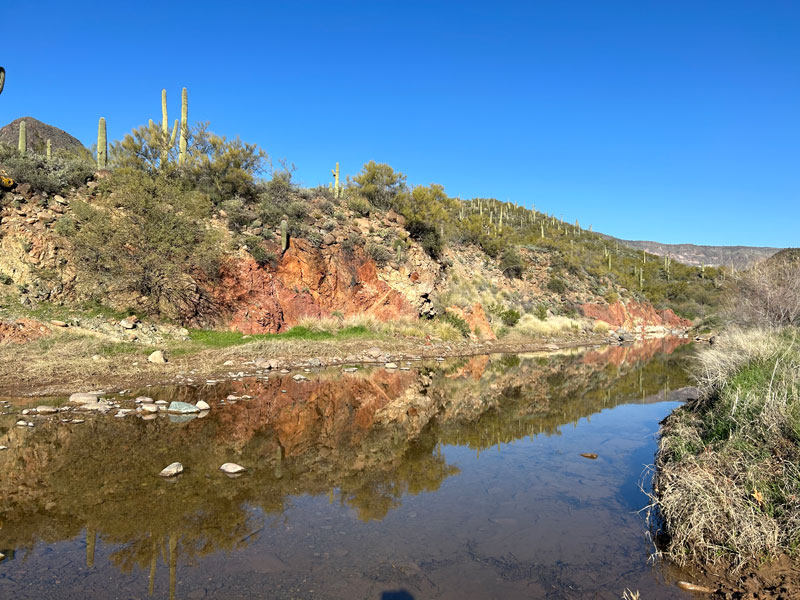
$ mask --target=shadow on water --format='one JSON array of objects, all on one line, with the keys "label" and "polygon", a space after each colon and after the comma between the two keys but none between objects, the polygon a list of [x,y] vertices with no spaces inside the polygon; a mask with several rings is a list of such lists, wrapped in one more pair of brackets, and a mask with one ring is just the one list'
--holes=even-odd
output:
[{"label": "shadow on water", "polygon": [[[670,391],[688,384],[682,364],[690,350],[683,340],[665,340],[561,354],[480,356],[437,363],[415,363],[410,370],[363,369],[353,375],[330,371],[308,374],[309,382],[273,374],[211,384],[203,383],[134,391],[159,399],[208,402],[213,407],[208,417],[177,424],[162,416],[148,421],[137,418],[89,417],[80,426],[42,418],[33,429],[15,427],[16,415],[0,416],[0,444],[10,448],[0,454],[0,547],[9,547],[0,566],[0,596],[7,590],[15,597],[70,597],[67,589],[80,589],[85,597],[103,597],[109,577],[119,576],[122,588],[139,590],[143,577],[149,593],[174,598],[184,578],[200,591],[194,597],[247,597],[264,581],[247,579],[255,574],[282,582],[274,597],[291,597],[304,588],[300,571],[319,568],[314,560],[339,559],[354,570],[348,588],[332,590],[329,597],[351,597],[414,598],[405,588],[408,581],[427,597],[470,597],[443,589],[431,574],[458,570],[470,564],[511,573],[513,554],[486,557],[462,542],[459,560],[448,554],[410,565],[392,563],[391,569],[369,568],[369,557],[342,546],[337,540],[383,535],[380,527],[393,527],[393,514],[412,499],[417,511],[448,496],[441,490],[447,481],[469,480],[468,471],[480,454],[511,447],[562,436],[566,427],[575,428],[619,406],[660,404],[671,399]],[[347,517],[347,525],[319,525],[341,537],[303,550],[313,558],[287,561],[288,552],[266,547],[268,540],[283,548],[300,548],[298,513],[307,521],[321,514],[333,522]],[[627,479],[621,484],[624,510],[640,508],[629,486],[641,474],[641,461],[652,461],[652,445],[644,445],[625,455]],[[191,568],[224,555],[230,577],[197,588],[205,573]],[[539,580],[546,587],[560,571],[531,564],[508,581]],[[183,463],[186,472],[174,480],[162,480],[156,474],[174,460]],[[234,481],[217,470],[223,462],[237,462],[249,470]],[[404,515],[403,532],[426,527],[425,519]],[[379,591],[386,584],[397,586],[397,591]],[[329,508],[319,508],[316,499],[325,499]]]}]

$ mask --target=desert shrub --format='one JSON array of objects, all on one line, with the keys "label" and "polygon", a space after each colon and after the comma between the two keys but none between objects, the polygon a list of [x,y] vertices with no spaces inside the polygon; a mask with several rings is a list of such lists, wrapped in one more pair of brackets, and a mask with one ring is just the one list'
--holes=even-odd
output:
[{"label": "desert shrub", "polygon": [[34,191],[48,194],[65,193],[71,188],[80,186],[86,183],[94,173],[95,167],[93,163],[87,159],[65,153],[54,156],[49,160],[43,155],[28,153],[21,155],[17,150],[0,143],[0,167],[17,183],[28,183]]},{"label": "desert shrub", "polygon": [[277,263],[277,256],[276,254],[265,249],[257,237],[248,237],[245,240],[249,253],[260,267],[274,267]]},{"label": "desert shrub", "polygon": [[508,309],[503,311],[500,315],[500,317],[504,325],[511,327],[515,326],[519,321],[521,317],[520,313],[513,309]]},{"label": "desert shrub", "polygon": [[380,244],[370,242],[366,246],[366,253],[375,261],[377,265],[382,267],[391,260],[394,256],[391,250]]},{"label": "desert shrub", "polygon": [[207,195],[185,190],[178,183],[131,169],[118,169],[105,182],[95,203],[73,202],[75,229],[69,236],[73,244],[76,266],[86,293],[114,300],[117,295],[129,296],[135,294],[144,299],[145,308],[156,314],[183,320],[200,317],[211,308],[207,295],[195,276],[212,279],[217,273],[221,247],[219,233],[205,227],[203,219],[210,213],[211,203]]},{"label": "desert shrub", "polygon": [[398,196],[406,191],[405,175],[395,171],[387,164],[370,161],[363,166],[361,172],[352,180],[357,191],[374,206],[385,209],[395,207]]},{"label": "desert shrub", "polygon": [[407,229],[412,238],[419,242],[425,252],[432,258],[437,259],[440,255],[443,248],[443,243],[439,232],[435,226],[418,220],[412,220],[407,225]]},{"label": "desert shrub", "polygon": [[548,310],[546,305],[539,303],[535,309],[534,314],[539,320],[543,321],[547,319],[548,314]]},{"label": "desert shrub", "polygon": [[361,235],[357,233],[350,233],[341,244],[342,250],[346,253],[350,255],[354,254],[356,247],[364,245],[364,241]]},{"label": "desert shrub", "polygon": [[522,257],[516,248],[508,248],[503,251],[500,262],[500,268],[504,275],[510,278],[521,278],[524,272],[524,263]]},{"label": "desert shrub", "polygon": [[449,325],[459,332],[464,337],[469,337],[471,331],[468,324],[464,319],[449,311],[444,311],[435,318],[440,321]]},{"label": "desert shrub", "polygon": [[731,320],[739,325],[769,327],[800,326],[800,257],[796,251],[784,250],[780,254],[737,275],[726,303],[726,313]]},{"label": "desert shrub", "polygon": [[561,278],[557,277],[551,277],[547,284],[547,289],[557,294],[562,294],[566,291],[567,287],[565,282]]},{"label": "desert shrub", "polygon": [[347,202],[348,208],[358,215],[364,217],[368,217],[372,209],[370,202],[363,196],[357,194],[350,197]]}]

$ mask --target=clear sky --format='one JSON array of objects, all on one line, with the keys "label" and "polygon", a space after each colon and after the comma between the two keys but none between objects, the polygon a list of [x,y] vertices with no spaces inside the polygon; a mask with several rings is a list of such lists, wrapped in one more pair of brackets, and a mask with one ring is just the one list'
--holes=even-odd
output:
[{"label": "clear sky", "polygon": [[370,1],[84,2],[3,0],[0,13],[5,39],[0,62],[7,70],[6,89],[0,97],[0,124],[29,115],[66,130],[88,145],[95,142],[98,116],[106,117],[111,140],[160,115],[160,89],[168,89],[171,119],[179,116],[181,87],[189,89],[190,120],[210,121],[213,132],[260,144],[273,159],[284,158],[296,165],[295,179],[307,186],[328,182],[335,162],[352,175],[371,158],[405,172],[411,184],[441,183],[452,197],[491,197],[515,201],[619,237],[681,243],[800,246],[800,1],[611,0],[503,2]]}]

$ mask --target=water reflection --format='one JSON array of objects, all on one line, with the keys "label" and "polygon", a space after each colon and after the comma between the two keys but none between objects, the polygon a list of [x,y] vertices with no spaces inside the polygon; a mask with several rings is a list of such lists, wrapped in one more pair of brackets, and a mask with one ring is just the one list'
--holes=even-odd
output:
[{"label": "water reflection", "polygon": [[[249,378],[210,385],[186,386],[145,390],[153,398],[193,402],[203,399],[213,406],[209,417],[176,424],[163,417],[151,421],[98,415],[77,426],[65,424],[55,417],[31,429],[15,427],[16,415],[0,419],[0,444],[10,448],[0,453],[0,551],[8,557],[0,566],[0,590],[12,589],[17,597],[40,594],[53,598],[51,578],[36,579],[22,564],[36,549],[64,540],[83,540],[86,569],[94,568],[98,547],[104,548],[114,569],[139,577],[147,575],[150,595],[162,568],[169,572],[169,598],[176,597],[179,564],[198,564],[205,557],[226,551],[234,562],[263,533],[269,519],[285,513],[300,497],[324,497],[354,513],[361,522],[382,521],[407,498],[436,490],[461,471],[442,449],[453,445],[476,453],[526,438],[559,435],[562,429],[616,405],[654,403],[668,398],[669,391],[688,384],[682,367],[688,348],[677,340],[650,340],[645,344],[552,355],[498,355],[415,365],[410,371],[364,370],[351,374],[328,372],[308,374],[310,381],[295,381],[290,375]],[[160,469],[173,461],[181,461],[187,471],[173,482],[156,477]],[[249,470],[234,481],[217,471],[223,462],[237,462]],[[67,563],[51,567],[56,577],[77,566]]]}]

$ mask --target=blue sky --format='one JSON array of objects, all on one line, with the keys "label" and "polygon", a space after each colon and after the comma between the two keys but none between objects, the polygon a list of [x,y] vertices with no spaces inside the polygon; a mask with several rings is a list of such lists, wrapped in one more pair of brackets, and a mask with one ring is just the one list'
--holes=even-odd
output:
[{"label": "blue sky", "polygon": [[407,173],[410,184],[441,183],[451,196],[509,199],[622,238],[684,243],[800,246],[800,2],[554,0],[535,2],[177,2],[27,2],[3,0],[2,23],[15,23],[0,58],[7,71],[6,89],[0,97],[0,124],[28,115],[65,129],[90,146],[95,140],[98,116],[106,117],[111,140],[152,119],[160,119],[160,89],[168,89],[171,119],[179,116],[181,87],[189,88],[190,120],[210,121],[213,132],[260,144],[274,160],[284,158],[296,165],[295,179],[309,186],[328,182],[335,162],[352,175],[371,158]]}]

